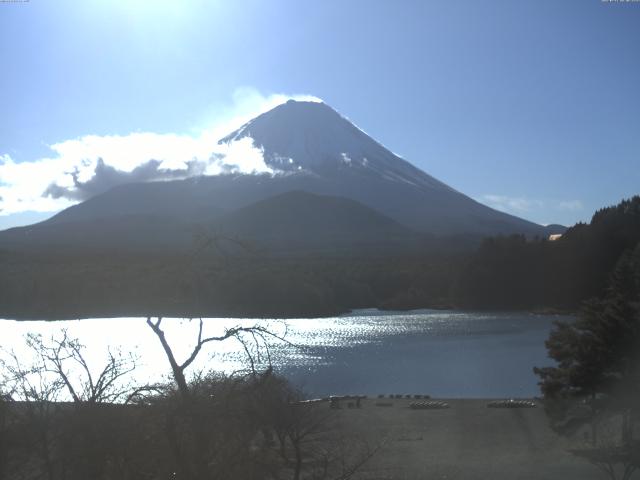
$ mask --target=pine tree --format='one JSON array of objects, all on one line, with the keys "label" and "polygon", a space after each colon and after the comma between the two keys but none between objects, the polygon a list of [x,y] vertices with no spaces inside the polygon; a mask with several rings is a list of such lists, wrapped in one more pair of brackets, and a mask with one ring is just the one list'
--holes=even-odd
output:
[{"label": "pine tree", "polygon": [[599,394],[611,394],[633,381],[640,367],[640,243],[632,252],[625,252],[620,259],[612,275],[604,298],[591,300],[586,302],[577,320],[573,322],[556,322],[555,327],[546,343],[549,356],[558,362],[556,367],[534,368],[535,373],[541,378],[540,386],[545,397],[557,398],[595,396]]}]

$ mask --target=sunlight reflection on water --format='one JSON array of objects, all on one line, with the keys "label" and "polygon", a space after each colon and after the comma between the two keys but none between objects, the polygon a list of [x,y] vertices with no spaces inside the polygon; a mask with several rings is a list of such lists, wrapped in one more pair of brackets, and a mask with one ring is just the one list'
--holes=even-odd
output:
[{"label": "sunlight reflection on water", "polygon": [[[549,364],[544,346],[552,321],[561,317],[514,313],[484,313],[443,311],[381,312],[374,310],[362,310],[334,318],[271,320],[213,318],[204,320],[204,336],[220,335],[229,327],[260,325],[285,338],[286,342],[270,339],[269,348],[273,367],[314,396],[340,392],[368,394],[402,392],[454,397],[533,396],[537,394],[536,380],[531,367]],[[148,383],[166,378],[169,367],[159,342],[142,318],[115,318],[60,321],[56,322],[0,320],[3,349],[14,349],[21,358],[29,358],[29,352],[25,350],[23,336],[29,332],[51,337],[64,328],[85,345],[89,364],[99,366],[108,347],[135,353],[139,358],[139,367],[135,373],[137,383]],[[228,340],[209,344],[193,365],[192,372],[214,370],[229,374],[245,369],[248,365],[240,342]],[[164,319],[162,325],[178,359],[185,359],[191,351],[197,335],[198,320]]]}]

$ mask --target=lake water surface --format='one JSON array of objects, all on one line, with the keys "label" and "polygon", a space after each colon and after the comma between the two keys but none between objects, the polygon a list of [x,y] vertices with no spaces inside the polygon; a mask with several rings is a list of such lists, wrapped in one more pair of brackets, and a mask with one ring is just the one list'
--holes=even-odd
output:
[{"label": "lake water surface", "polygon": [[[333,394],[427,394],[440,397],[528,397],[540,394],[531,368],[551,364],[544,345],[553,321],[571,317],[539,315],[524,313],[484,313],[424,310],[407,312],[382,312],[375,310],[362,310],[334,318],[273,320],[213,318],[204,320],[204,335],[220,335],[226,327],[260,325],[284,337],[288,342],[269,341],[271,358],[274,368],[313,396]],[[46,338],[60,334],[63,328],[85,345],[90,364],[96,368],[102,363],[108,347],[134,352],[139,359],[135,382],[146,383],[159,380],[169,372],[169,366],[158,340],[142,318],[118,318],[46,322],[21,322],[0,319],[0,331],[3,349],[14,349],[20,358],[29,359],[29,352],[24,345],[23,336],[29,332],[42,334]],[[248,367],[242,345],[234,340],[206,344],[191,371],[214,369],[228,374]],[[187,357],[197,336],[198,320],[164,319],[161,324],[179,360]]]}]

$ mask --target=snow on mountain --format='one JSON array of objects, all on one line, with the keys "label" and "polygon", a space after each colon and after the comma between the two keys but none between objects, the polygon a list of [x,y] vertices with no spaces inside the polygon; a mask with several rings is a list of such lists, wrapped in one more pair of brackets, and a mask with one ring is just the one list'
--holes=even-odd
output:
[{"label": "snow on mountain", "polygon": [[543,228],[531,222],[497,211],[477,202],[424,172],[387,149],[329,106],[320,102],[301,102],[291,100],[253,119],[234,132],[219,141],[222,145],[250,137],[256,147],[262,149],[266,165],[275,171],[296,175],[311,175],[317,178],[316,184],[308,188],[316,193],[342,195],[370,206],[412,228],[437,234],[466,233],[482,234],[515,233],[539,234]]},{"label": "snow on mountain", "polygon": [[547,235],[544,227],[490,208],[453,189],[394,154],[327,105],[319,102],[289,101],[255,118],[218,142],[221,146],[250,141],[263,154],[265,165],[275,173],[202,176],[164,182],[132,183],[121,185],[61,212],[45,223],[82,222],[121,216],[148,216],[186,221],[192,224],[211,225],[214,217],[230,213],[277,195],[297,191],[323,196],[342,197],[359,203],[413,231],[435,235],[488,235],[521,233],[529,235]]},{"label": "snow on mountain", "polygon": [[227,144],[248,137],[252,138],[255,146],[263,149],[265,163],[274,170],[285,172],[297,172],[304,171],[324,175],[338,175],[346,169],[350,169],[376,175],[383,179],[431,189],[452,190],[448,186],[423,172],[391,152],[329,106],[320,102],[301,102],[291,100],[257,117],[223,139],[218,143]]}]

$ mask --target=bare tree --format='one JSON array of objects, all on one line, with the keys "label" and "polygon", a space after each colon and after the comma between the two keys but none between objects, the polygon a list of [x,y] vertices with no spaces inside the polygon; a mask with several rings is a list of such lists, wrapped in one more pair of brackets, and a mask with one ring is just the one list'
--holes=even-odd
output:
[{"label": "bare tree", "polygon": [[27,345],[40,357],[43,371],[52,375],[60,381],[74,402],[99,403],[112,403],[120,401],[129,395],[132,386],[124,379],[136,369],[136,358],[131,354],[124,355],[120,350],[113,351],[108,347],[106,362],[102,368],[94,371],[90,368],[84,353],[84,347],[78,339],[69,337],[67,330],[63,329],[60,337],[51,337],[49,341],[44,341],[41,335],[27,334]]},{"label": "bare tree", "polygon": [[585,459],[600,470],[612,480],[629,480],[635,472],[640,466],[640,445],[627,445],[625,446],[601,446],[596,448],[592,448],[572,451],[574,455]]},{"label": "bare tree", "polygon": [[[228,339],[235,339],[240,341],[251,365],[252,374],[256,374],[254,356],[249,349],[248,342],[253,342],[258,347],[263,346],[268,353],[268,337],[283,339],[262,326],[243,327],[239,326],[228,329],[220,336],[203,336],[203,320],[199,319],[197,336],[193,349],[183,362],[178,361],[162,327],[162,318],[158,317],[154,322],[149,316],[146,322],[159,340],[170,365],[173,377],[182,401],[181,406],[166,416],[166,431],[174,456],[183,476],[194,479],[204,478],[211,473],[210,463],[213,425],[204,425],[202,417],[202,399],[193,396],[186,374],[187,369],[191,366],[207,343],[224,341]],[[189,431],[186,448],[184,435],[180,435],[181,427],[183,431],[186,425]],[[204,398],[205,404],[209,401]],[[269,361],[271,356],[267,354]],[[184,418],[186,422],[179,419]]]},{"label": "bare tree", "polygon": [[[135,357],[109,349],[104,364],[95,369],[90,366],[82,344],[63,330],[60,335],[45,339],[40,335],[29,334],[24,338],[28,349],[19,356],[13,351],[5,352],[0,361],[1,372],[8,398],[16,401],[10,410],[14,426],[12,434],[13,457],[19,459],[22,467],[41,472],[41,476],[50,480],[61,478],[100,478],[108,464],[125,455],[120,434],[129,428],[125,412],[112,404],[127,399],[130,387],[127,377],[136,367]],[[60,401],[72,399],[72,405]]]},{"label": "bare tree", "polygon": [[[268,339],[280,337],[261,326],[231,328],[216,336],[205,336],[202,319],[198,322],[195,343],[184,360],[178,360],[163,329],[162,319],[146,320],[162,345],[171,367],[175,382],[171,387],[148,385],[129,391],[126,375],[136,366],[132,358],[109,351],[105,362],[95,369],[80,342],[64,332],[48,339],[33,334],[26,338],[32,358],[28,361],[9,351],[1,360],[1,382],[9,400],[19,400],[17,408],[0,409],[0,428],[4,418],[1,413],[12,412],[15,427],[7,438],[0,429],[0,443],[9,438],[11,445],[9,478],[34,475],[47,480],[169,478],[196,480],[215,478],[262,478],[308,480],[345,480],[352,477],[377,450],[355,435],[340,428],[335,412],[323,405],[300,404],[301,395],[268,368],[260,373],[257,369],[266,361],[269,366]],[[240,342],[251,367],[248,374],[227,377],[210,373],[189,378],[189,370],[208,344],[233,338]],[[134,406],[121,405],[145,397]]]},{"label": "bare tree", "polygon": [[[0,360],[5,394],[4,398],[7,406],[6,414],[11,417],[11,422],[20,426],[19,436],[12,432],[11,439],[7,439],[6,449],[11,448],[13,456],[19,451],[27,453],[26,458],[31,458],[46,478],[53,480],[55,459],[54,448],[56,432],[54,422],[55,404],[60,398],[64,387],[60,379],[47,376],[43,363],[38,358],[31,364],[25,365],[14,351],[5,351],[3,356]],[[22,402],[22,407],[18,410],[12,407],[16,401]]]},{"label": "bare tree", "polygon": [[626,414],[628,412],[616,413],[611,412],[599,420],[600,428],[597,443],[592,441],[583,447],[571,450],[571,453],[588,461],[612,480],[629,480],[640,466],[640,440],[634,440],[628,429],[633,430],[633,425],[627,425],[629,419]]},{"label": "bare tree", "polygon": [[[203,320],[199,319],[197,336],[195,344],[191,352],[183,362],[179,363],[161,327],[162,317],[158,317],[155,322],[149,316],[146,322],[159,339],[172,370],[172,375],[181,394],[186,398],[189,394],[189,388],[185,372],[197,358],[204,345],[213,342],[219,342],[229,339],[235,339],[240,342],[249,362],[252,373],[256,374],[256,360],[260,355],[260,346],[264,349],[270,366],[270,359],[268,337],[282,341],[286,341],[284,337],[270,331],[266,328],[258,325],[247,327],[238,326],[227,329],[223,335],[203,337]],[[248,342],[252,342],[257,348],[257,357],[249,349]]]},{"label": "bare tree", "polygon": [[279,414],[274,425],[279,445],[279,453],[286,469],[290,471],[292,480],[316,479],[329,480],[346,480],[352,477],[383,447],[384,441],[373,445],[362,437],[352,432],[346,432],[336,417],[337,413],[320,404],[288,402],[282,404],[279,410],[272,413]]},{"label": "bare tree", "polygon": [[0,382],[0,480],[4,480],[7,474],[9,457],[8,426],[8,407],[9,397],[3,394],[3,386]]}]

